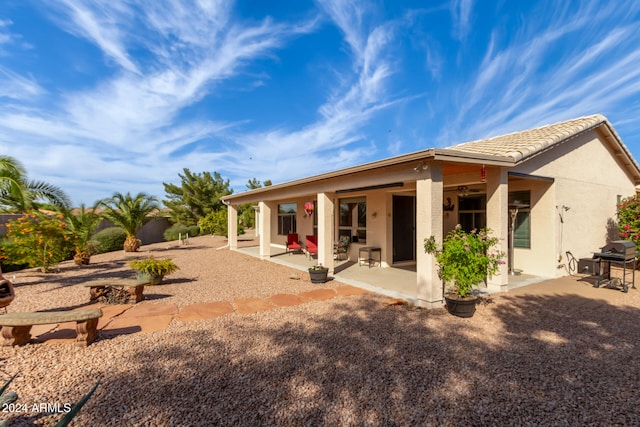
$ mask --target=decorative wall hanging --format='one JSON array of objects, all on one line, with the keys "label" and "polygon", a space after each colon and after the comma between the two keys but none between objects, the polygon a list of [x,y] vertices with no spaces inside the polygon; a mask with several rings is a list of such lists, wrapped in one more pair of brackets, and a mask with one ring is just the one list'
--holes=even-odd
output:
[{"label": "decorative wall hanging", "polygon": [[455,206],[452,202],[451,198],[449,197],[446,198],[447,202],[446,204],[443,204],[443,210],[446,211],[454,211],[455,207]]},{"label": "decorative wall hanging", "polygon": [[314,210],[314,203],[309,201],[304,204],[304,209],[305,213],[307,216],[311,216],[312,215]]}]

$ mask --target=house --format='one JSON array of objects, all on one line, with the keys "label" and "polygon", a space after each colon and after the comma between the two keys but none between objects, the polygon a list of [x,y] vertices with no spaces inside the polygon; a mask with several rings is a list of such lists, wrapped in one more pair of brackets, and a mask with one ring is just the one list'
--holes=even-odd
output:
[{"label": "house", "polygon": [[[417,300],[422,307],[440,307],[443,303],[442,286],[433,257],[423,251],[424,238],[434,234],[439,239],[459,223],[466,229],[489,227],[501,243],[501,250],[508,254],[508,261],[487,284],[492,291],[506,291],[510,275],[521,273],[551,278],[567,274],[567,251],[577,258],[588,257],[617,235],[615,216],[617,202],[622,198],[634,195],[640,180],[640,167],[608,120],[603,115],[592,115],[497,137],[469,142],[445,148],[433,148],[223,197],[229,208],[230,249],[236,249],[237,206],[246,203],[259,203],[260,257],[271,257],[272,243],[282,244],[287,233],[295,232],[302,236],[315,234],[318,241],[318,262],[332,269],[334,265],[332,250],[340,235],[352,236],[349,257],[356,260],[360,246],[380,248],[382,268],[415,265]],[[313,213],[309,216],[303,207],[313,203]]]}]

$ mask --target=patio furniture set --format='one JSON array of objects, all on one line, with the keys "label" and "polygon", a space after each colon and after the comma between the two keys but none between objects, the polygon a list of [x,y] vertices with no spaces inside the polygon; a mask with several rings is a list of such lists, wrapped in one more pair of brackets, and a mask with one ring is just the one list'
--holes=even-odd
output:
[{"label": "patio furniture set", "polygon": [[[305,253],[309,259],[318,253],[317,236],[311,235],[306,235],[304,244],[300,241],[297,233],[291,233],[287,235],[286,248],[286,253]],[[358,248],[358,266],[367,265],[370,267],[376,263],[381,266],[381,247],[366,246]],[[333,251],[334,259],[348,259],[349,253],[349,247],[351,242],[349,236],[340,236],[338,242],[334,244]]]},{"label": "patio furniture set", "polygon": [[[291,233],[287,235],[286,250],[287,253],[305,253],[309,259],[310,258],[315,255],[317,256],[318,250],[317,236],[313,235],[306,235],[304,246],[299,239],[297,233]],[[348,236],[341,236],[338,242],[334,246],[333,250],[335,259],[339,259],[344,256],[346,260],[348,256],[349,240]]]}]

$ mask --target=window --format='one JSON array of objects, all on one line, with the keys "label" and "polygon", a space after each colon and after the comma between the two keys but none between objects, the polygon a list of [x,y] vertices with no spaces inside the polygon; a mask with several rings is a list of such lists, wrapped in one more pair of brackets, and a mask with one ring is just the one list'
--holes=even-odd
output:
[{"label": "window", "polygon": [[353,241],[366,242],[366,201],[365,197],[360,197],[356,198],[339,199],[339,236],[349,236]]},{"label": "window", "polygon": [[[530,248],[531,244],[530,207],[519,208],[516,218],[513,233],[513,244],[515,248]],[[509,204],[524,204],[530,206],[530,191],[509,192]]]},{"label": "window", "polygon": [[297,228],[296,223],[297,203],[288,203],[284,204],[278,204],[278,235],[286,235],[290,233],[296,233]]},{"label": "window", "polygon": [[476,195],[460,197],[458,199],[459,213],[459,223],[464,231],[469,232],[474,229],[480,229],[486,227],[486,195]]}]

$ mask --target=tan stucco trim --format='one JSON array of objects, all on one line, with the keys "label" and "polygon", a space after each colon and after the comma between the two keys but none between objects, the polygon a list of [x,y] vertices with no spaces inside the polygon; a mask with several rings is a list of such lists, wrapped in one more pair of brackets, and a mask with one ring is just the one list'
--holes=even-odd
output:
[{"label": "tan stucco trim", "polygon": [[259,200],[262,193],[266,193],[302,185],[314,183],[321,181],[373,170],[391,167],[411,162],[418,162],[430,160],[437,160],[449,162],[481,164],[499,166],[512,166],[515,164],[511,158],[503,156],[499,156],[479,154],[475,154],[449,149],[440,149],[434,148],[385,159],[339,170],[308,177],[283,183],[226,196],[221,199],[226,203],[245,203]]}]

